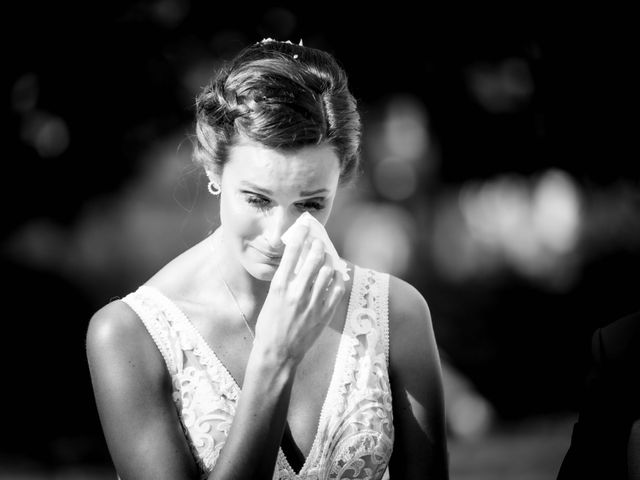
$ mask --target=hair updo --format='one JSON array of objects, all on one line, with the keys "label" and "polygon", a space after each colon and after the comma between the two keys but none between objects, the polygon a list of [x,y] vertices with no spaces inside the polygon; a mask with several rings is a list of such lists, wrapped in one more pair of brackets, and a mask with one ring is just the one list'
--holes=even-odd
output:
[{"label": "hair updo", "polygon": [[257,142],[269,148],[288,150],[327,143],[332,146],[340,161],[342,184],[350,181],[358,171],[361,124],[356,101],[348,89],[346,74],[329,53],[300,45],[268,39],[244,48],[236,57],[221,68],[210,82],[196,98],[196,139],[193,156],[195,162],[201,164],[206,170],[221,173],[228,158],[229,148],[242,137]]}]

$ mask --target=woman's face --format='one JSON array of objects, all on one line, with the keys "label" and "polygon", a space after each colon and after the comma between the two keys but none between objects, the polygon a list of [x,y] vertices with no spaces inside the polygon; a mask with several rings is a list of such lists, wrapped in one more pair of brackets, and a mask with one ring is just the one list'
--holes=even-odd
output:
[{"label": "woman's face", "polygon": [[225,164],[220,180],[221,189],[220,214],[223,236],[228,250],[253,277],[266,281],[271,280],[279,264],[284,248],[281,236],[303,212],[307,211],[324,225],[329,216],[338,186],[340,171],[339,159],[331,147],[327,145],[305,147],[298,150],[285,152],[268,148],[256,143],[246,141],[230,148],[229,161]]}]

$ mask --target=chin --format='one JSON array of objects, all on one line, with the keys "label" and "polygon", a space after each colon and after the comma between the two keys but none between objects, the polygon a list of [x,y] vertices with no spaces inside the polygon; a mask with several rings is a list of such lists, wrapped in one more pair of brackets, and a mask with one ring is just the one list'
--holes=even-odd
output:
[{"label": "chin", "polygon": [[270,282],[273,278],[277,269],[277,265],[273,265],[261,263],[252,263],[249,265],[244,265],[244,266],[248,273],[258,280]]}]

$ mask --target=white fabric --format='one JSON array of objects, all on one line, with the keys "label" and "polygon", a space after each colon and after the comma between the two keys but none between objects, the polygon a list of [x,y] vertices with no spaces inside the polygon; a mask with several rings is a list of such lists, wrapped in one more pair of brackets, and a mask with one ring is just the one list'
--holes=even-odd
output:
[{"label": "white fabric", "polygon": [[[292,233],[299,225],[306,225],[309,229],[309,237],[316,238],[322,241],[324,245],[325,252],[332,260],[333,268],[342,274],[345,282],[349,280],[348,267],[345,261],[340,258],[323,225],[314,217],[308,212],[303,212],[281,237],[282,242],[287,245],[291,239]],[[296,274],[302,260],[301,258],[296,267],[294,271]]]},{"label": "white fabric", "polygon": [[[321,413],[317,432],[310,453],[297,476],[280,448],[273,479],[283,480],[357,479],[378,480],[383,479],[392,450],[394,436],[392,404],[388,372],[388,275],[356,267],[346,320],[338,351],[333,374]],[[226,439],[235,413],[236,403],[241,392],[235,381],[193,325],[174,303],[155,288],[143,285],[123,299],[140,317],[162,354],[172,378],[173,398],[186,435],[204,479],[213,468]]]}]

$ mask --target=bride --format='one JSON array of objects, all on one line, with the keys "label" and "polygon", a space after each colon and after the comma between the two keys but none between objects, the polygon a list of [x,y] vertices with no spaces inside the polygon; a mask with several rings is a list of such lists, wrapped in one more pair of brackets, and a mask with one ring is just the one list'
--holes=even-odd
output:
[{"label": "bride", "polygon": [[359,168],[360,117],[344,72],[328,52],[268,38],[245,48],[217,74],[197,98],[195,159],[209,176],[209,192],[220,197],[220,227],[212,234],[168,263],[136,290],[104,306],[91,317],[87,333],[87,353],[98,412],[115,469],[121,479],[363,479],[448,478],[440,363],[427,302],[413,286],[391,275],[347,263],[337,257],[324,230],[339,184],[350,181]]}]

